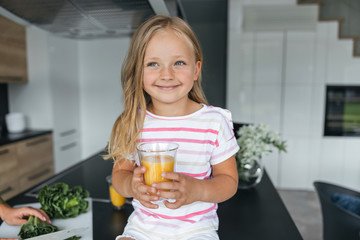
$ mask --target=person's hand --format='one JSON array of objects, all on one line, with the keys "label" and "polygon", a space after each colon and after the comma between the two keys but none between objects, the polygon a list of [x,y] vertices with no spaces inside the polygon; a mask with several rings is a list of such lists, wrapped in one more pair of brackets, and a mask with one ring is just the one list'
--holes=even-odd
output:
[{"label": "person's hand", "polygon": [[13,208],[5,204],[2,204],[2,219],[9,225],[21,225],[27,222],[27,219],[24,219],[29,216],[33,216],[37,217],[41,220],[46,222],[51,223],[49,216],[42,210],[41,209],[37,209],[30,207]]},{"label": "person's hand", "polygon": [[142,205],[146,207],[154,209],[158,208],[158,205],[156,204],[151,203],[150,201],[155,201],[159,200],[159,196],[156,195],[157,191],[157,189],[153,187],[148,186],[144,184],[143,175],[146,171],[146,167],[142,166],[143,167],[136,167],[133,172],[132,183],[132,191],[135,199],[139,200]]},{"label": "person's hand", "polygon": [[0,238],[0,240],[18,240],[18,238]]},{"label": "person's hand", "polygon": [[159,190],[159,196],[164,198],[169,199],[175,200],[175,202],[166,200],[164,202],[165,206],[171,209],[176,209],[182,206],[199,200],[202,193],[201,189],[198,184],[200,180],[184,174],[173,172],[165,172],[161,174],[164,178],[172,180],[172,181],[156,183],[152,186]]}]

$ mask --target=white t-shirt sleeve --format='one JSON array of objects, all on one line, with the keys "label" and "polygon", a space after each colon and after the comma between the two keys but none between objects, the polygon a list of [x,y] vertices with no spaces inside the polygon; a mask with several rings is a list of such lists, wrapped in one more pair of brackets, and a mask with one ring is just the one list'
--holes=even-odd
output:
[{"label": "white t-shirt sleeve", "polygon": [[231,111],[223,109],[214,107],[214,109],[218,110],[221,114],[219,129],[216,141],[215,147],[212,152],[212,155],[210,161],[211,165],[215,165],[222,162],[226,160],[235,154],[239,149],[235,136],[234,136],[232,120],[231,115]]}]

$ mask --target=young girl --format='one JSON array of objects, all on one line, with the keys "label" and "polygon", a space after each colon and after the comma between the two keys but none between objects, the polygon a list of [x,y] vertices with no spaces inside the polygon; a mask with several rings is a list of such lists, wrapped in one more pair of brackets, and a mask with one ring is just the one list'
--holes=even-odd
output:
[{"label": "young girl", "polygon": [[[125,197],[133,197],[134,211],[131,215],[122,235],[115,239],[135,239],[139,240],[162,239],[202,239],[206,240],[217,239],[218,219],[216,212],[218,203],[227,200],[237,192],[237,170],[234,155],[239,149],[233,133],[230,112],[220,108],[208,106],[201,87],[201,68],[203,59],[199,43],[190,27],[181,19],[159,15],[149,19],[138,28],[133,37],[128,54],[123,66],[121,75],[125,101],[125,109],[114,124],[109,143],[109,153],[106,157],[115,159],[112,175],[112,183],[116,190]],[[163,177],[173,181],[157,183],[149,186],[144,184],[143,175],[147,168],[135,165],[137,143],[159,141],[175,142],[179,144],[176,160],[176,173],[163,173]]]}]

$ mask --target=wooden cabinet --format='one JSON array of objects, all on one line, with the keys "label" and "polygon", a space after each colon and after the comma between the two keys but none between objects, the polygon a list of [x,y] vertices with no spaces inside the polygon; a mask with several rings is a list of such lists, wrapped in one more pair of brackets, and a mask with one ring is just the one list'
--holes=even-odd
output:
[{"label": "wooden cabinet", "polygon": [[27,67],[26,44],[26,31],[25,27],[14,22],[0,15],[0,83],[21,82],[28,82]]},{"label": "wooden cabinet", "polygon": [[0,195],[3,199],[7,199],[17,194],[20,190],[19,183],[17,180],[18,176],[18,160],[16,152],[16,144],[8,144],[0,147]]},{"label": "wooden cabinet", "polygon": [[26,190],[46,179],[54,175],[53,145],[52,138],[52,133],[6,145],[0,147],[0,194],[5,200],[8,199],[22,191]]}]

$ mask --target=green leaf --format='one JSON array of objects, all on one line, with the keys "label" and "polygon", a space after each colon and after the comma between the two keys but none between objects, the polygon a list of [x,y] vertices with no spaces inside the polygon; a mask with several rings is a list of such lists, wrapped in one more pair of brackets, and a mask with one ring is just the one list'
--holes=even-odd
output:
[{"label": "green leaf", "polygon": [[57,183],[52,186],[45,186],[39,191],[38,198],[42,209],[48,214],[50,218],[65,218],[76,217],[81,213],[85,213],[89,205],[85,198],[90,196],[89,192],[80,186],[76,186],[70,189],[68,185],[64,183]]},{"label": "green leaf", "polygon": [[45,221],[42,221],[36,217],[32,216],[30,216],[25,224],[22,225],[18,234],[22,239],[25,239],[45,234],[58,231],[57,227],[50,224]]}]

